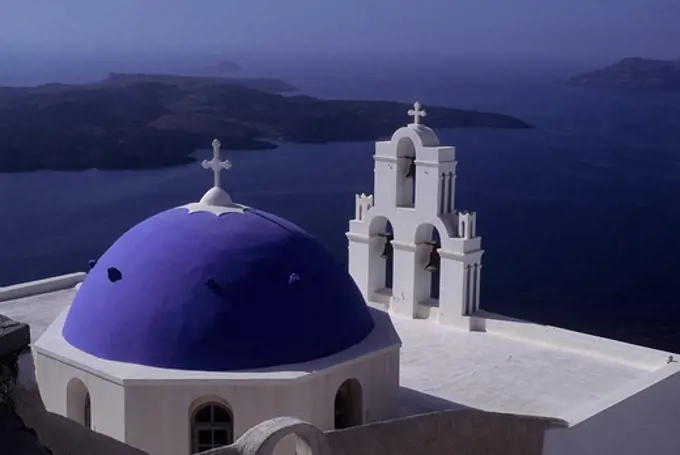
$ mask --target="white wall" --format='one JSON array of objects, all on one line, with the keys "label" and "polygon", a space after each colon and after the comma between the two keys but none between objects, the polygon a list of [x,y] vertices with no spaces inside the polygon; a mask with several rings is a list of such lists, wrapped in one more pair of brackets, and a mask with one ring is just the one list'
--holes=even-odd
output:
[{"label": "white wall", "polygon": [[[334,428],[334,402],[336,393],[342,384],[348,379],[357,379],[361,385],[362,390],[363,412],[362,422],[367,423],[379,421],[393,417],[397,411],[399,388],[399,347],[390,350],[371,357],[364,358],[318,373],[301,385],[303,392],[311,396],[317,397],[317,403],[308,405],[312,415],[308,421],[323,430],[329,430]],[[302,416],[294,416],[302,419]]]},{"label": "white wall", "polygon": [[[668,368],[676,370],[674,374],[658,382],[653,386],[630,397],[570,428],[550,430],[546,434],[544,454],[549,455],[603,455],[607,454],[624,455],[676,455],[680,453],[680,374],[677,370],[677,364],[670,364]],[[668,373],[663,369],[656,374],[664,375]]]},{"label": "white wall", "polygon": [[188,455],[190,446],[190,416],[194,408],[208,401],[221,402],[231,408],[234,419],[234,435],[237,439],[247,430],[263,421],[279,416],[293,416],[312,423],[323,429],[332,429],[334,424],[334,400],[337,390],[346,379],[355,378],[361,383],[363,391],[364,416],[366,421],[376,421],[393,415],[399,389],[399,349],[395,348],[372,357],[363,358],[325,370],[302,379],[270,383],[260,382],[256,380],[224,383],[214,381],[172,382],[149,384],[126,385],[125,398],[126,419],[125,442],[152,455]]},{"label": "white wall", "polygon": [[0,287],[0,302],[23,298],[35,295],[48,293],[64,289],[72,288],[83,281],[86,275],[83,271],[75,273],[48,278],[4,287]]},{"label": "white wall", "polygon": [[36,379],[45,408],[49,411],[63,416],[68,417],[68,383],[74,379],[82,381],[90,395],[92,427],[98,432],[124,442],[125,428],[124,390],[121,385],[115,383],[110,380],[101,378],[83,370],[54,359],[38,352],[35,357],[36,361]]}]

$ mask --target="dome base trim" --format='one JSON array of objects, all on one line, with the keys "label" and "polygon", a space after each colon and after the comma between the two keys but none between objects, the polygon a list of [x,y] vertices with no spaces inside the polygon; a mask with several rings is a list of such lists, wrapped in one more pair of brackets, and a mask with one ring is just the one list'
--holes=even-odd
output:
[{"label": "dome base trim", "polygon": [[192,203],[178,207],[181,208],[187,209],[189,213],[205,212],[213,214],[217,216],[228,213],[234,213],[243,214],[245,210],[250,207],[243,205],[234,203],[233,205],[227,206],[220,206],[210,205],[198,202],[199,203]]}]

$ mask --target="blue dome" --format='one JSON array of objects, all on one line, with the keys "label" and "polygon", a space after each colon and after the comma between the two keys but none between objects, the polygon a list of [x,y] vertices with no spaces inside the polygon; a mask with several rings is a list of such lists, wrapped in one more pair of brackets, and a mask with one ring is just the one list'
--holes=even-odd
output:
[{"label": "blue dome", "polygon": [[165,368],[208,371],[229,371],[269,367],[313,360],[339,352],[361,341],[373,329],[373,319],[359,291],[349,275],[312,236],[290,222],[264,212],[248,208],[242,213],[227,213],[219,216],[206,212],[190,212],[185,208],[176,208],[156,215],[142,222],[121,236],[95,264],[77,293],[63,328],[63,336],[72,346],[102,359]]}]

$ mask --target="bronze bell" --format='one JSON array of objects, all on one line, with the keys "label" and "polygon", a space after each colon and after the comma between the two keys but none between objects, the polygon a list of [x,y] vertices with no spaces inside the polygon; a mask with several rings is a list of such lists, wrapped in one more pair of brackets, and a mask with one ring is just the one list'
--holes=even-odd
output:
[{"label": "bronze bell", "polygon": [[384,248],[380,256],[381,258],[386,259],[391,259],[393,256],[393,247],[391,243],[392,239],[393,241],[393,236],[390,232],[386,234],[379,234],[380,236],[386,238]]},{"label": "bronze bell", "polygon": [[411,162],[410,163],[405,177],[407,178],[411,178],[415,177],[416,171],[415,157],[410,157]]},{"label": "bronze bell", "polygon": [[425,267],[425,271],[433,273],[438,271],[440,266],[440,257],[437,251],[437,245],[432,245],[432,249],[430,253],[430,257],[428,262]]}]

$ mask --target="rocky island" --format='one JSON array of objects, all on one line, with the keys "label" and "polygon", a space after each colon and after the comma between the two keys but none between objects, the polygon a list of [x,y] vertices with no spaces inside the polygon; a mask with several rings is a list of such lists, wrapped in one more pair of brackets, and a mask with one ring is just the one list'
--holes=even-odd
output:
[{"label": "rocky island", "polygon": [[[277,141],[308,143],[374,140],[384,136],[406,122],[407,105],[394,102],[325,100],[287,93],[295,89],[282,81],[254,79],[193,77],[134,74],[113,74],[102,82],[84,85],[50,84],[34,87],[0,87],[0,172],[17,172],[44,169],[60,170],[103,169],[134,169],[170,166],[190,162],[196,148],[209,146],[213,137],[220,137],[225,149],[258,149],[275,148]],[[428,106],[427,125],[441,128],[464,127],[531,128],[529,124],[507,115]]]},{"label": "rocky island", "polygon": [[635,57],[631,57],[622,60],[608,67],[572,77],[565,83],[572,85],[590,87],[633,90],[651,90],[680,91],[680,61],[655,60]]}]

